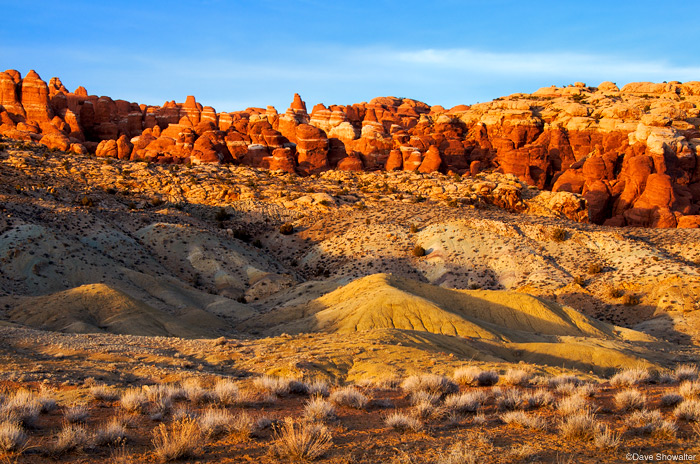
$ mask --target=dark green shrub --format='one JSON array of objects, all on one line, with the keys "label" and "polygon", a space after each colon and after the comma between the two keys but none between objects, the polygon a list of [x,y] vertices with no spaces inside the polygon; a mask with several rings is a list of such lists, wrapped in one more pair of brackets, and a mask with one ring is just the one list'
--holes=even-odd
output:
[{"label": "dark green shrub", "polygon": [[413,250],[413,255],[417,257],[421,257],[425,255],[425,250],[422,246],[418,245],[416,245],[416,246]]},{"label": "dark green shrub", "polygon": [[565,241],[568,237],[568,234],[566,230],[561,228],[554,228],[551,233],[551,237],[554,241],[559,242]]},{"label": "dark green shrub", "polygon": [[230,219],[231,215],[227,212],[225,208],[221,208],[216,212],[215,217],[215,219],[220,222],[226,221],[226,220]]},{"label": "dark green shrub", "polygon": [[289,235],[293,233],[294,231],[294,226],[290,223],[285,223],[280,226],[279,231],[281,234],[285,235]]},{"label": "dark green shrub", "polygon": [[591,263],[588,267],[588,273],[593,275],[601,273],[603,271],[603,267],[601,264],[597,263]]}]

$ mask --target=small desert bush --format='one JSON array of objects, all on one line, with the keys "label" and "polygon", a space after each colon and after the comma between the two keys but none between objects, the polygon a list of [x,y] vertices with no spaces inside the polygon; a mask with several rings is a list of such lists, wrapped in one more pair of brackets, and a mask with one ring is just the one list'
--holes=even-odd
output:
[{"label": "small desert bush", "polygon": [[478,391],[447,396],[445,399],[444,404],[445,409],[450,412],[455,412],[460,414],[469,413],[476,413],[486,400],[487,396],[484,392]]},{"label": "small desert bush", "polygon": [[65,423],[56,438],[53,448],[54,454],[61,455],[74,450],[78,450],[88,445],[89,441],[89,436],[85,426],[80,425]]},{"label": "small desert bush", "polygon": [[536,457],[536,449],[532,445],[527,443],[524,443],[519,445],[515,445],[506,451],[506,456],[511,460],[515,462],[529,462],[533,461]]},{"label": "small desert bush", "polygon": [[574,386],[578,386],[583,384],[584,382],[580,379],[574,375],[562,374],[557,376],[553,377],[548,380],[548,383],[551,388],[559,388],[563,385],[567,385],[569,384]]},{"label": "small desert bush", "polygon": [[280,226],[279,231],[281,234],[286,235],[291,235],[294,231],[294,226],[290,223],[285,223]]},{"label": "small desert bush", "polygon": [[523,404],[523,394],[520,390],[514,389],[509,389],[496,396],[496,405],[497,409],[502,410],[513,410],[521,408]]},{"label": "small desert bush", "polygon": [[99,401],[111,402],[119,399],[119,394],[115,390],[104,385],[98,385],[90,388],[90,395],[95,399]]},{"label": "small desert bush", "polygon": [[308,386],[308,394],[311,396],[320,396],[327,397],[330,393],[328,382],[322,379],[315,379],[307,384]]},{"label": "small desert bush", "polygon": [[596,430],[593,440],[594,442],[594,446],[599,449],[612,450],[617,449],[620,444],[620,434],[613,431],[606,425],[599,425]]},{"label": "small desert bush", "polygon": [[617,373],[609,380],[612,387],[629,386],[636,386],[650,383],[652,379],[651,373],[646,368],[627,368]]},{"label": "small desert bush", "polygon": [[45,402],[33,392],[25,389],[20,389],[13,394],[0,408],[0,421],[18,422],[25,426],[32,426],[41,413],[49,410],[55,408],[55,400],[51,399]]},{"label": "small desert bush", "polygon": [[354,387],[352,386],[347,386],[334,391],[330,394],[329,399],[332,402],[338,405],[351,407],[357,409],[364,409],[369,402],[369,398]]},{"label": "small desert bush", "polygon": [[332,436],[329,430],[323,424],[300,422],[296,422],[291,418],[286,418],[282,426],[274,432],[273,450],[278,456],[300,461],[313,460],[325,454],[332,447]]},{"label": "small desert bush", "polygon": [[479,450],[470,444],[472,443],[463,442],[459,442],[452,445],[449,450],[448,454],[441,454],[438,459],[437,464],[478,464],[483,462],[483,457]]},{"label": "small desert bush", "polygon": [[583,397],[579,395],[570,395],[572,396],[565,397],[559,400],[557,407],[558,412],[566,416],[574,414],[586,410],[591,410],[591,406],[587,400]]},{"label": "small desert bush", "polygon": [[308,420],[314,422],[323,422],[335,418],[335,409],[333,404],[319,396],[311,398],[305,405],[304,412],[304,417]]},{"label": "small desert bush", "polygon": [[438,395],[443,395],[458,392],[459,388],[457,384],[448,378],[444,376],[432,374],[424,374],[422,375],[413,375],[404,380],[401,386],[404,391],[411,394],[421,391]]},{"label": "small desert bush", "polygon": [[142,389],[133,388],[126,391],[121,397],[120,402],[121,407],[125,410],[132,413],[140,413],[145,412],[148,404],[148,398]]},{"label": "small desert bush", "polygon": [[673,374],[676,380],[680,382],[685,381],[691,381],[698,380],[698,367],[695,365],[680,365],[674,370]]},{"label": "small desert bush", "polygon": [[535,409],[543,407],[552,406],[556,402],[554,395],[550,392],[542,388],[541,388],[531,392],[524,393],[522,399],[524,409]]},{"label": "small desert bush", "polygon": [[498,373],[492,370],[485,371],[475,366],[467,366],[456,369],[453,375],[453,379],[460,384],[474,386],[474,385],[483,386],[488,386],[495,385],[499,379]]},{"label": "small desert bush", "polygon": [[595,262],[597,263],[591,263],[588,267],[588,273],[592,275],[598,274],[602,272],[603,270],[603,266],[599,263]]},{"label": "small desert bush", "polygon": [[622,301],[624,305],[629,306],[635,306],[641,303],[640,297],[636,295],[632,294],[625,294]]},{"label": "small desert bush", "polygon": [[439,403],[442,397],[440,394],[421,390],[411,393],[410,398],[412,404],[415,405],[419,403],[426,403],[435,404]]},{"label": "small desert bush", "polygon": [[669,393],[663,395],[660,400],[662,405],[667,407],[671,406],[675,406],[683,401],[683,397],[681,395],[674,393]]},{"label": "small desert bush", "polygon": [[612,287],[609,291],[609,296],[612,298],[616,299],[620,298],[624,295],[624,291],[621,289],[616,287]]},{"label": "small desert bush", "polygon": [[401,412],[396,411],[385,418],[385,423],[387,426],[401,433],[409,431],[416,432],[422,430],[423,424],[416,418]]},{"label": "small desert bush", "polygon": [[245,438],[249,437],[255,430],[265,428],[244,411],[233,416],[228,426],[229,433]]},{"label": "small desert bush", "polygon": [[647,404],[647,397],[637,389],[628,389],[619,392],[614,395],[614,402],[617,408],[623,411],[636,410],[641,409]]},{"label": "small desert bush", "polygon": [[89,416],[89,412],[88,408],[86,404],[78,403],[80,404],[74,404],[66,408],[64,415],[65,419],[70,423],[78,423],[87,421]]},{"label": "small desert bush", "polygon": [[11,422],[0,422],[0,450],[7,452],[13,452],[22,449],[26,443],[28,439],[27,435],[19,423]]},{"label": "small desert bush", "polygon": [[679,386],[678,393],[685,398],[690,399],[700,396],[700,381],[685,381]]},{"label": "small desert bush", "polygon": [[673,422],[664,420],[662,414],[657,410],[650,411],[648,410],[639,410],[630,415],[628,421],[630,425],[630,430],[634,433],[648,435],[652,434],[659,437],[674,438],[677,431],[677,427]]},{"label": "small desert bush", "polygon": [[294,379],[265,375],[264,375],[254,380],[254,385],[259,391],[275,395],[276,396],[282,396],[290,393],[290,384]]},{"label": "small desert bush", "polygon": [[127,435],[126,428],[122,422],[116,418],[113,419],[99,428],[95,435],[95,443],[98,445],[113,445],[125,442]]},{"label": "small desert bush", "polygon": [[416,245],[413,250],[412,252],[413,256],[417,257],[421,257],[425,255],[426,251],[425,250],[422,246],[418,245]]},{"label": "small desert bush", "polygon": [[228,430],[233,418],[229,411],[225,409],[219,409],[210,407],[201,414],[198,418],[198,424],[201,431],[206,437],[213,437],[218,436]]},{"label": "small desert bush", "polygon": [[551,231],[551,238],[556,242],[562,242],[566,240],[568,236],[568,234],[566,230],[561,228],[556,228]]},{"label": "small desert bush", "polygon": [[521,369],[508,369],[505,374],[501,378],[501,380],[504,384],[514,386],[527,386],[529,383],[532,376],[529,372]]},{"label": "small desert bush", "polygon": [[165,424],[161,424],[153,430],[152,443],[154,447],[154,453],[162,462],[166,462],[184,458],[195,457],[204,440],[203,435],[196,421],[188,417],[186,417],[172,423],[169,428]]},{"label": "small desert bush", "polygon": [[587,441],[593,439],[597,428],[597,422],[594,415],[589,411],[581,411],[573,414],[569,415],[562,420],[559,427],[560,432],[563,438],[568,439],[575,439],[583,441]]},{"label": "small desert bush", "polygon": [[188,378],[181,383],[181,387],[184,394],[188,401],[196,404],[200,404],[205,402],[211,399],[211,395],[209,391],[202,386],[200,380],[196,378]]},{"label": "small desert bush", "polygon": [[446,411],[442,407],[428,401],[424,401],[416,403],[413,409],[416,416],[421,419],[425,420],[430,419],[436,419],[442,417]]},{"label": "small desert bush", "polygon": [[238,402],[240,393],[237,385],[233,381],[226,379],[220,379],[215,385],[212,391],[212,395],[215,401],[223,405],[227,406],[236,404]]},{"label": "small desert bush", "polygon": [[595,396],[599,391],[599,386],[589,383],[578,386],[574,392],[574,394],[582,396],[591,398]]},{"label": "small desert bush", "polygon": [[685,400],[676,407],[674,411],[674,416],[679,419],[696,422],[700,421],[700,400]]},{"label": "small desert bush", "polygon": [[545,430],[547,427],[547,422],[543,417],[526,413],[523,411],[509,411],[500,415],[500,419],[507,424],[517,425],[526,428],[537,430]]}]

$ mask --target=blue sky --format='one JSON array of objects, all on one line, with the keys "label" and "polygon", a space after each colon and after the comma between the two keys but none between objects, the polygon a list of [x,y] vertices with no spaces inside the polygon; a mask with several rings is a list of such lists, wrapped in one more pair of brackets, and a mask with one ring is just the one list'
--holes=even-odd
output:
[{"label": "blue sky", "polygon": [[0,31],[0,69],[14,68],[25,74],[33,68],[47,81],[57,75],[70,90],[82,84],[89,93],[157,105],[172,99],[182,103],[188,93],[219,111],[235,111],[251,106],[273,105],[281,112],[289,106],[294,92],[299,92],[310,110],[314,103],[351,104],[386,95],[411,98],[448,107],[479,102],[518,92],[533,92],[539,87],[583,81],[592,86],[608,79],[621,85],[631,81],[700,80],[700,64],[697,40],[698,2],[677,2],[666,7],[657,1],[613,2],[552,2],[435,0],[431,2],[403,0],[348,1],[290,0],[110,1],[0,1],[4,17]]}]

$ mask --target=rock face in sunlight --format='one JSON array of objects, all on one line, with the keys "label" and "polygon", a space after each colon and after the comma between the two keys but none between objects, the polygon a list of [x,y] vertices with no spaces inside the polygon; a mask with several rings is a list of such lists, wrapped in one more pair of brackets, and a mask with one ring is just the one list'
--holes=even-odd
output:
[{"label": "rock face in sunlight", "polygon": [[631,83],[620,89],[609,81],[592,88],[580,83],[566,87],[547,87],[530,94],[516,94],[473,106],[460,105],[448,110],[407,98],[383,97],[351,105],[315,105],[310,114],[300,95],[296,93],[284,114],[271,107],[220,113],[189,95],[184,103],[166,102],[161,106],[150,106],[91,95],[82,86],[70,93],[58,78],[50,78],[48,86],[34,70],[23,77],[17,70],[0,72],[0,134],[15,139],[37,141],[51,148],[81,153],[86,151],[100,156],[172,164],[233,163],[306,175],[333,169],[347,171],[402,170],[423,173],[440,172],[474,176],[485,170],[514,175],[536,188],[581,195],[587,202],[589,221],[613,226],[693,227],[700,222],[700,173],[696,148],[700,139],[700,82]]}]

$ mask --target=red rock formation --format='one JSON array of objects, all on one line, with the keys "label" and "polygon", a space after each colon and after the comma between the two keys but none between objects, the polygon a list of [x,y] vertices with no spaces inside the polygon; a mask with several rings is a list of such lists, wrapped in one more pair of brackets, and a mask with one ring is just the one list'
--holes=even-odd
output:
[{"label": "red rock formation", "polygon": [[49,123],[53,117],[52,111],[49,106],[49,99],[48,86],[39,76],[35,71],[31,70],[22,80],[21,87],[21,102],[26,114],[26,119],[38,122],[43,127]]},{"label": "red rock formation", "polygon": [[479,171],[497,169],[538,187],[558,192],[562,210],[581,220],[579,197],[567,193],[583,194],[588,206],[588,219],[596,223],[664,227],[693,225],[692,217],[700,214],[700,165],[696,148],[700,133],[700,82],[632,83],[620,89],[608,81],[596,88],[583,85],[543,88],[531,95],[520,94],[472,106],[460,105],[447,109],[404,98],[380,97],[365,103],[342,106],[317,104],[309,116],[304,100],[296,93],[287,111],[280,115],[272,106],[217,114],[213,107],[203,107],[190,95],[184,103],[166,102],[161,108],[91,95],[81,86],[71,94],[57,77],[46,84],[33,70],[23,79],[19,72],[11,70],[0,73],[0,134],[20,139],[40,141],[51,148],[96,151],[98,155],[165,162],[232,162],[310,175],[326,169],[436,171],[476,175]]},{"label": "red rock formation", "polygon": [[324,132],[319,129],[307,124],[301,124],[296,129],[298,171],[302,174],[306,175],[320,172],[329,168],[327,155],[329,145],[328,140]]}]

